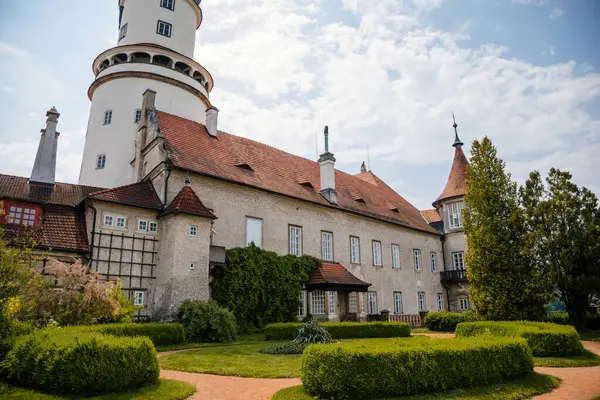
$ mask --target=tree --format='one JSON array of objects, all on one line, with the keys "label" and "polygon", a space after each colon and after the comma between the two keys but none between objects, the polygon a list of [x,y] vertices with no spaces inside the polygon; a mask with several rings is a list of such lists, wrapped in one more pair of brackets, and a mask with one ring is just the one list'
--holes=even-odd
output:
[{"label": "tree", "polygon": [[517,184],[511,181],[511,175],[505,171],[505,163],[497,156],[497,152],[489,138],[485,137],[482,141],[474,140],[471,151],[472,155],[465,200],[466,206],[463,212],[464,226],[467,243],[466,263],[467,267],[467,276],[470,283],[470,297],[478,313],[486,319],[499,320],[538,319],[544,315],[544,305],[549,297],[543,286],[543,282],[537,270],[529,264],[528,254],[523,252],[525,227],[523,215],[519,208]]},{"label": "tree", "polygon": [[536,267],[548,279],[551,286],[565,304],[571,324],[581,331],[586,327],[586,311],[592,298],[600,289],[600,212],[596,196],[585,187],[581,188],[571,182],[572,174],[552,168],[544,185],[539,172],[533,171],[520,192],[522,205],[527,222],[527,250],[535,256],[531,258]]}]

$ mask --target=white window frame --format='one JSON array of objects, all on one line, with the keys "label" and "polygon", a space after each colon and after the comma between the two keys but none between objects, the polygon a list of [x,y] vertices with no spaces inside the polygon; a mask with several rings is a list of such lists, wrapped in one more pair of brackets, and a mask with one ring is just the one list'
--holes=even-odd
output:
[{"label": "white window frame", "polygon": [[134,112],[134,122],[135,124],[139,124],[142,118],[142,110],[140,109],[136,109]]},{"label": "white window frame", "polygon": [[321,231],[321,256],[322,260],[327,261],[334,261],[333,233],[328,231]]},{"label": "white window frame", "polygon": [[106,164],[106,154],[99,154],[98,156],[97,154],[96,165],[96,170],[100,169],[104,169]]},{"label": "white window frame", "polygon": [[169,23],[161,20],[158,20],[157,25],[157,34],[170,38],[172,34],[172,24]]},{"label": "white window frame", "polygon": [[420,249],[413,249],[413,254],[414,264],[415,270],[420,271],[422,270],[422,260],[421,253]]},{"label": "white window frame", "polygon": [[302,256],[302,227],[294,225],[289,225],[288,229],[289,243],[289,254],[297,256]]},{"label": "white window frame", "polygon": [[394,314],[400,315],[403,314],[402,291],[394,291],[393,293],[394,307]]},{"label": "white window frame", "polygon": [[160,6],[169,10],[174,11],[175,1],[176,0],[161,0],[160,2]]},{"label": "white window frame", "polygon": [[310,293],[310,304],[311,314],[316,315],[326,315],[325,302],[325,292],[322,290],[316,290],[311,292]]},{"label": "white window frame", "polygon": [[464,252],[453,252],[452,255],[452,259],[453,269],[456,270],[465,270],[464,256]]},{"label": "white window frame", "polygon": [[35,222],[35,218],[37,213],[37,209],[18,205],[11,205],[10,210],[9,208],[8,223],[11,224],[29,226],[33,226]]},{"label": "white window frame", "polygon": [[105,226],[114,226],[115,221],[115,217],[112,215],[104,215],[103,224]]},{"label": "white window frame", "polygon": [[360,264],[360,238],[356,236],[350,236],[350,258],[351,256],[350,262],[354,264]]},{"label": "white window frame", "polygon": [[432,251],[430,256],[431,258],[431,271],[435,273],[436,271],[437,273],[437,253]]},{"label": "white window frame", "polygon": [[112,122],[112,118],[113,110],[107,110],[104,112],[103,125],[110,125]]},{"label": "white window frame", "polygon": [[372,248],[373,266],[383,266],[382,253],[382,246],[381,241],[376,240],[372,240]]},{"label": "white window frame", "polygon": [[192,237],[197,237],[198,235],[198,226],[194,225],[190,225],[189,230],[189,236]]},{"label": "white window frame", "polygon": [[329,301],[328,308],[328,313],[330,314],[334,314],[336,313],[335,300],[335,294],[338,292],[333,291],[329,291],[328,294],[328,303]]},{"label": "white window frame", "polygon": [[[259,218],[251,217],[246,217],[246,243],[247,247],[252,241],[257,247],[262,248],[263,232],[263,220]],[[260,229],[259,237],[253,239],[250,234],[252,229],[252,224],[259,225]],[[258,243],[256,242],[258,239]]]},{"label": "white window frame", "polygon": [[419,311],[426,311],[426,297],[425,292],[418,292],[418,303]]},{"label": "white window frame", "polygon": [[302,289],[299,293],[299,298],[300,302],[298,312],[298,317],[301,318],[305,318],[306,316],[306,291]]},{"label": "white window frame", "polygon": [[148,221],[144,220],[138,220],[137,229],[140,232],[147,232],[148,228]]},{"label": "white window frame", "polygon": [[397,244],[393,244],[391,245],[392,259],[392,268],[399,268],[401,267],[400,262],[400,246]]},{"label": "white window frame", "polygon": [[458,228],[462,227],[462,211],[464,207],[464,202],[460,201],[459,202],[455,202],[447,204],[448,210],[448,217],[449,225],[448,223],[450,229]]},{"label": "white window frame", "polygon": [[368,293],[367,291],[368,301],[368,314],[372,315],[373,314],[378,314],[377,297],[377,292],[375,291],[369,291]]},{"label": "white window frame", "polygon": [[350,292],[348,296],[348,312],[350,313],[354,313],[354,314],[358,312],[358,297],[359,297],[357,292]]},{"label": "white window frame", "polygon": [[126,228],[126,224],[127,218],[123,216],[116,216],[115,221],[115,227],[120,228]]},{"label": "white window frame", "polygon": [[145,304],[145,292],[143,291],[133,291],[133,305],[136,306],[144,306]]},{"label": "white window frame", "polygon": [[444,311],[445,307],[444,306],[444,298],[442,293],[438,293],[437,296],[438,311]]},{"label": "white window frame", "polygon": [[157,233],[158,231],[158,223],[155,221],[148,221],[148,232],[151,233]]},{"label": "white window frame", "polygon": [[459,310],[462,311],[466,311],[470,309],[469,299],[464,297],[462,297],[458,299],[459,305]]},{"label": "white window frame", "polygon": [[119,37],[118,41],[119,41],[126,37],[127,33],[128,24],[127,23],[122,26],[121,27],[119,31]]}]

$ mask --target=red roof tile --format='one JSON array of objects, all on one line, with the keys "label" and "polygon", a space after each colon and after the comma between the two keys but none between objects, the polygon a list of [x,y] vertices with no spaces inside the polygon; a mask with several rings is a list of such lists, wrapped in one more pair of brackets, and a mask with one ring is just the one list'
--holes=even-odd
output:
[{"label": "red roof tile", "polygon": [[448,179],[447,183],[442,193],[433,204],[435,207],[440,201],[454,197],[463,196],[466,194],[469,163],[461,147],[456,148],[452,167]]},{"label": "red roof tile", "polygon": [[428,209],[424,210],[420,210],[421,214],[426,221],[431,224],[432,223],[441,222],[441,218],[437,210],[435,209]]},{"label": "red roof tile", "polygon": [[89,198],[119,204],[143,208],[155,210],[160,210],[162,205],[160,200],[151,182],[149,180],[109,189],[93,192],[88,195]]},{"label": "red roof tile", "polygon": [[324,262],[321,267],[313,273],[307,285],[312,286],[338,285],[343,286],[355,286],[367,288],[372,284],[367,283],[356,277],[339,263],[326,263]]},{"label": "red roof tile", "polygon": [[204,217],[209,218],[216,219],[215,215],[208,209],[204,206],[192,188],[188,186],[184,186],[181,190],[165,210],[162,215],[173,213],[182,213]]},{"label": "red roof tile", "polygon": [[[335,174],[338,206],[331,206],[320,193],[320,168],[318,163],[252,140],[219,131],[216,138],[210,137],[204,125],[159,111],[161,131],[167,140],[171,158],[175,167],[257,188],[326,206],[336,207],[349,211],[427,232],[437,233],[421,216],[418,210],[373,174],[369,172],[360,176],[355,176],[336,170]],[[253,172],[235,166],[245,162],[252,167]],[[353,200],[358,195],[365,203]],[[314,188],[309,187],[301,182],[310,182]],[[398,208],[398,212],[392,211],[390,205]]]},{"label": "red roof tile", "polygon": [[0,174],[0,198],[8,198],[44,204],[54,204],[59,205],[74,206],[80,203],[89,193],[102,190],[102,188],[63,183],[57,183],[53,186],[36,184],[29,184],[29,178]]}]

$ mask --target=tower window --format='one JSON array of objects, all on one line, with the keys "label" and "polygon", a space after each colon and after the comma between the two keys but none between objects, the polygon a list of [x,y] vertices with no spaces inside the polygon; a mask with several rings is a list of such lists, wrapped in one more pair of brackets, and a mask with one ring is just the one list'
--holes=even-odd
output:
[{"label": "tower window", "polygon": [[106,110],[104,114],[103,125],[107,125],[111,124],[112,120],[112,110]]},{"label": "tower window", "polygon": [[127,23],[120,28],[119,37],[119,41],[125,37],[127,33],[128,24]]},{"label": "tower window", "polygon": [[171,37],[172,29],[172,25],[166,22],[162,21],[159,20],[157,26],[157,32],[160,36],[161,35],[168,37]]},{"label": "tower window", "polygon": [[170,10],[174,10],[174,4],[175,0],[161,0],[160,5],[161,7],[166,8]]},{"label": "tower window", "polygon": [[135,110],[134,119],[134,123],[138,124],[141,120],[142,115],[142,111],[141,109],[137,109]]},{"label": "tower window", "polygon": [[97,156],[96,169],[103,169],[105,168],[106,156],[105,154],[101,154]]}]

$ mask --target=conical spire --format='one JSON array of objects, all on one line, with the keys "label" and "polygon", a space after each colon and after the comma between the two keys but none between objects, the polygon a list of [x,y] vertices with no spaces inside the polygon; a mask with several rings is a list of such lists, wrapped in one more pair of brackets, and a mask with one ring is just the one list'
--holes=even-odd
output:
[{"label": "conical spire", "polygon": [[458,126],[455,119],[454,113],[452,113],[453,119],[453,127],[455,131],[455,140],[453,146],[453,147],[458,148],[462,147],[463,143],[459,138],[458,136],[457,129]]},{"label": "conical spire", "polygon": [[463,144],[460,140],[457,133],[457,125],[453,113],[453,125],[455,132],[455,141],[453,145],[455,148],[455,153],[453,162],[449,176],[445,187],[441,195],[436,200],[433,204],[435,208],[442,201],[448,199],[463,196],[466,194],[469,163],[462,149]]}]

